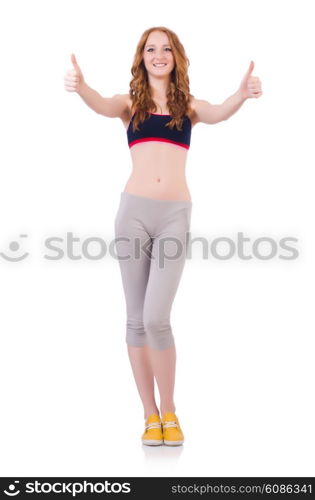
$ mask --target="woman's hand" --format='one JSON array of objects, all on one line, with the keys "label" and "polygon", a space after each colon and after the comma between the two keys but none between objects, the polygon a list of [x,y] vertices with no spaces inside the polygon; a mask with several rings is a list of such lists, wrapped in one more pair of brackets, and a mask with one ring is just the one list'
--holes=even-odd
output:
[{"label": "woman's hand", "polygon": [[240,95],[245,99],[250,98],[257,98],[261,96],[262,95],[261,84],[260,79],[257,77],[251,76],[251,73],[254,67],[254,63],[255,62],[251,61],[249,68],[244,77],[240,85],[239,90]]},{"label": "woman's hand", "polygon": [[82,89],[85,83],[82,71],[78,65],[74,54],[71,54],[71,61],[73,65],[73,69],[68,70],[65,75],[64,80],[65,90],[72,92],[76,92],[79,93]]}]

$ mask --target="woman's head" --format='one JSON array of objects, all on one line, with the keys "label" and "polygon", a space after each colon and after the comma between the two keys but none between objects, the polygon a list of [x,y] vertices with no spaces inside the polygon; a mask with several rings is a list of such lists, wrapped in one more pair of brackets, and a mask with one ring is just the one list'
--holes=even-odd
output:
[{"label": "woman's head", "polygon": [[[171,73],[175,66],[175,59],[173,53],[174,51],[173,46],[167,33],[163,31],[153,30],[151,27],[151,31],[147,37],[142,52],[143,64],[146,70],[146,74],[149,82],[154,79],[163,79],[168,83],[171,77]],[[159,63],[164,63],[165,65],[161,67],[155,65]]]},{"label": "woman's head", "polygon": [[[192,96],[189,91],[189,81],[188,72],[189,60],[181,43],[177,35],[169,29],[162,26],[149,28],[143,33],[137,46],[131,71],[133,77],[130,83],[130,89],[129,93],[132,101],[132,112],[136,113],[134,119],[134,128],[136,128],[139,122],[144,120],[148,112],[156,112],[157,108],[154,102],[154,96],[152,86],[160,88],[165,88],[165,98],[169,111],[173,118],[169,123],[172,127],[176,124],[179,129],[181,126],[181,118],[186,114],[191,114],[190,104],[190,100]],[[166,63],[162,68],[155,65],[159,63]]]}]

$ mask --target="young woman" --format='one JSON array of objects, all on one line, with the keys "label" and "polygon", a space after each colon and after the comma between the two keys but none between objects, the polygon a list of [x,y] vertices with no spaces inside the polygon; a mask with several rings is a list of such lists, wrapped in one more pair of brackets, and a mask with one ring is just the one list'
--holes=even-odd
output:
[{"label": "young woman", "polygon": [[[225,120],[237,111],[246,99],[262,95],[260,78],[250,76],[254,66],[252,61],[236,93],[219,105],[212,105],[208,101],[195,99],[189,90],[188,68],[189,64],[184,48],[176,34],[163,26],[149,28],[143,33],[138,44],[131,71],[133,77],[130,83],[129,94],[117,94],[110,98],[103,97],[87,85],[74,55],[70,56],[74,67],[65,76],[65,90],[77,92],[86,104],[96,112],[105,116],[120,118],[126,130],[133,166],[133,170],[122,192],[115,222],[116,246],[126,302],[126,342],[130,361],[138,391],[144,407],[145,430],[142,436],[142,443],[149,445],[179,445],[183,443],[184,437],[177,415],[173,397],[175,380],[176,351],[170,320],[171,309],[184,267],[191,216],[192,203],[185,177],[185,167],[192,129],[198,122],[212,124]],[[154,393],[154,376],[157,383],[160,395],[160,410],[156,403]]]}]

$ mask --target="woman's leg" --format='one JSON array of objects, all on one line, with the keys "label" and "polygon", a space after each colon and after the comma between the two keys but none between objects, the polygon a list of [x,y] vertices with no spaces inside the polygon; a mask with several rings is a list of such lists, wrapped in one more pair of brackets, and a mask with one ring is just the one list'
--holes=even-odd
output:
[{"label": "woman's leg", "polygon": [[148,350],[148,346],[136,347],[128,345],[128,352],[131,365],[139,394],[143,404],[144,412],[144,418],[146,419],[150,414],[154,413],[159,414],[159,410],[155,401],[154,388],[154,377]]},{"label": "woman's leg", "polygon": [[163,350],[153,349],[149,347],[149,355],[154,374],[158,385],[160,396],[160,411],[162,416],[166,412],[175,412],[176,410],[174,402],[174,388],[175,382],[176,360],[176,350],[175,345]]},{"label": "woman's leg", "polygon": [[[139,244],[143,245],[148,242],[149,236],[145,229],[138,218],[132,216],[133,212],[132,205],[130,206],[127,198],[122,198],[121,203],[115,221],[115,230],[116,246],[126,303],[126,339],[128,354],[137,388],[144,408],[144,418],[153,413],[159,413],[155,400],[154,391],[154,377],[148,354],[146,333],[144,329],[143,320],[143,307],[146,289],[150,268],[150,256],[143,252],[135,254],[135,239],[137,236]],[[146,246],[150,251],[150,245]]]},{"label": "woman's leg", "polygon": [[175,413],[174,394],[176,363],[176,349],[170,321],[171,308],[180,282],[185,263],[191,212],[191,207],[180,208],[174,211],[175,203],[168,217],[164,220],[163,227],[159,228],[153,242],[150,272],[146,290],[143,315],[143,320],[148,340],[150,358],[153,371],[160,393],[160,409],[162,414],[168,411]]}]

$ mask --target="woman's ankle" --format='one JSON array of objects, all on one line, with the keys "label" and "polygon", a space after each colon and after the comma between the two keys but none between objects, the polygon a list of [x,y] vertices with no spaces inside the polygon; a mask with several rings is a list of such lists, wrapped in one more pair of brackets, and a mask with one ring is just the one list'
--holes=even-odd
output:
[{"label": "woman's ankle", "polygon": [[169,412],[174,413],[176,412],[176,408],[175,405],[168,405],[170,406],[161,407],[160,412],[160,413],[162,416],[166,413]]},{"label": "woman's ankle", "polygon": [[145,421],[150,415],[155,414],[159,416],[160,416],[159,410],[156,407],[155,409],[153,408],[154,409],[149,409],[144,411],[144,415]]}]

